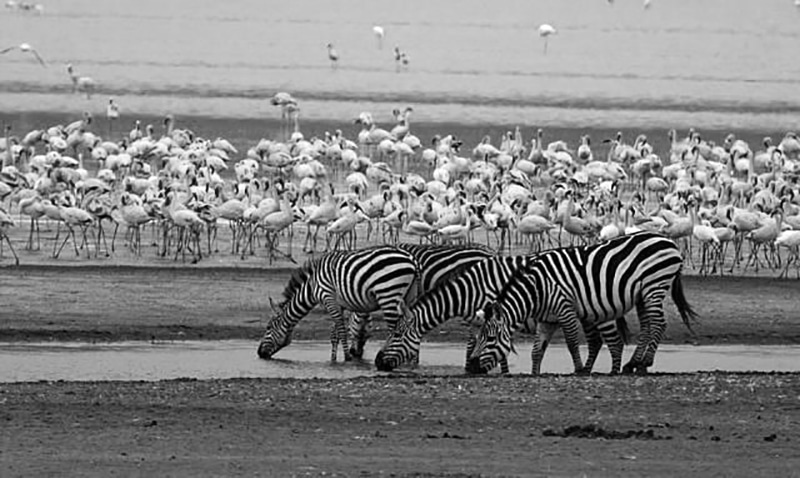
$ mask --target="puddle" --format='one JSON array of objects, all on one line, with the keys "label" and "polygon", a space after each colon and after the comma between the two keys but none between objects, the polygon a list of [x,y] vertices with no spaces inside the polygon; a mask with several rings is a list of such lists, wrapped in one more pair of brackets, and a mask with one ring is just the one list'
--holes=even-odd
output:
[{"label": "puddle", "polygon": [[[229,341],[193,341],[162,343],[131,342],[103,344],[69,343],[0,343],[0,382],[55,380],[82,381],[109,380],[139,380],[150,381],[179,378],[214,379],[245,377],[342,379],[379,375],[372,362],[377,348],[368,348],[364,362],[329,364],[330,344],[325,341],[300,341],[281,351],[274,360],[267,361],[256,358],[256,341],[233,340]],[[654,372],[736,371],[769,371],[800,372],[800,346],[702,346],[664,345],[659,348]],[[421,352],[421,367],[414,372],[421,374],[463,374],[464,345],[452,343],[424,343]],[[563,345],[550,345],[541,370],[547,373],[571,373],[572,367],[568,352]],[[516,344],[520,354],[509,356],[510,373],[530,373],[530,343]],[[607,349],[602,350],[594,371],[607,372],[611,366]],[[625,360],[632,354],[634,346],[627,346]],[[581,350],[585,358],[585,347]]]}]

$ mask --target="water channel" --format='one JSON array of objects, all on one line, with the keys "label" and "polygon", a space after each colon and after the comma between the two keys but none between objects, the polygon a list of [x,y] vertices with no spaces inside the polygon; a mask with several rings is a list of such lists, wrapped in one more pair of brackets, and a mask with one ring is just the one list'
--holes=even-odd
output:
[{"label": "water channel", "polygon": [[[224,341],[193,341],[157,343],[133,342],[93,344],[85,343],[0,343],[0,382],[35,381],[156,380],[180,378],[215,379],[243,377],[286,378],[315,378],[338,379],[380,375],[371,362],[376,349],[368,349],[366,361],[356,363],[329,363],[330,345],[323,341],[300,341],[279,352],[274,360],[259,360],[256,355],[256,342],[244,340]],[[664,345],[659,349],[654,372],[740,371],[800,371],[800,346],[757,346],[727,345],[711,346]],[[424,343],[421,353],[421,365],[413,373],[426,374],[463,374],[464,345],[449,343]],[[543,373],[571,373],[571,362],[564,346],[554,345],[548,351],[543,364]],[[528,373],[530,369],[530,344],[517,344],[520,353],[509,357],[511,373]],[[604,349],[594,370],[604,372],[610,368],[610,358]],[[633,347],[627,347],[625,359],[633,352]]]}]

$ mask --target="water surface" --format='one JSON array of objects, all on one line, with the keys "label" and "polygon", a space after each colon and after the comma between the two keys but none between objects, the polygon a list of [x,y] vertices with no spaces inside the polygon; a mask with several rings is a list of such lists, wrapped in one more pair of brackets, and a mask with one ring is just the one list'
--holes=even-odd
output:
[{"label": "water surface", "polygon": [[[278,114],[265,100],[278,90],[288,90],[300,99],[304,118],[349,119],[363,109],[374,111],[385,122],[391,108],[407,102],[418,107],[414,118],[425,121],[459,121],[475,123],[531,123],[551,125],[692,125],[700,127],[792,128],[795,114],[800,111],[800,64],[794,60],[800,35],[800,13],[790,0],[654,0],[647,10],[640,1],[564,0],[462,0],[375,2],[367,0],[268,2],[245,0],[228,2],[63,0],[47,5],[43,15],[0,10],[2,41],[10,45],[30,42],[50,65],[44,70],[30,56],[15,51],[0,57],[0,111],[89,110],[102,114],[108,95],[115,95],[125,112],[259,118]],[[102,94],[89,100],[70,94],[71,83],[64,67],[67,61],[99,83]],[[396,44],[410,55],[410,67],[398,72],[392,51]],[[559,32],[548,39],[547,55],[536,26],[550,22]],[[325,46],[331,41],[341,56],[336,69],[331,68]],[[387,33],[381,49],[371,29],[378,23]]]},{"label": "water surface", "polygon": [[[298,341],[278,353],[275,360],[261,360],[256,355],[257,342],[243,340],[217,341],[193,341],[151,344],[140,342],[100,344],[70,343],[0,344],[0,382],[49,380],[89,381],[100,380],[156,380],[180,378],[215,379],[247,377],[280,378],[315,378],[338,379],[380,375],[373,366],[374,351],[368,351],[366,360],[359,363],[330,363],[330,344],[322,341]],[[800,346],[700,346],[662,345],[658,352],[653,372],[742,371],[767,371],[800,372]],[[460,344],[424,343],[421,352],[421,365],[413,373],[428,374],[463,374],[464,346]],[[542,364],[543,373],[572,373],[571,361],[564,345],[551,345]],[[517,374],[530,372],[530,343],[521,343],[516,345],[521,354],[509,356],[510,372]],[[607,372],[610,368],[610,356],[603,350],[594,371]],[[626,347],[625,360],[633,353],[633,347]]]}]

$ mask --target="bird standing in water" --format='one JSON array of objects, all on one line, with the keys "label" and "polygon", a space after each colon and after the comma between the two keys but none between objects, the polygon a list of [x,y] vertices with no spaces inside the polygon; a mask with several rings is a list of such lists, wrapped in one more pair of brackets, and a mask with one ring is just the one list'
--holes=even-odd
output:
[{"label": "bird standing in water", "polygon": [[328,56],[331,62],[331,67],[335,70],[338,66],[339,55],[338,53],[334,48],[332,44],[333,43],[328,43],[327,46],[328,52]]}]

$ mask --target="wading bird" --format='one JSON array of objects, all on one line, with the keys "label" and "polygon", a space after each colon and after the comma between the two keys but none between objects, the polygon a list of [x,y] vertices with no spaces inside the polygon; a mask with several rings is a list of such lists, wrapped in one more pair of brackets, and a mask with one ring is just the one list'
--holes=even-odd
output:
[{"label": "wading bird", "polygon": [[374,25],[372,30],[377,40],[378,45],[378,49],[382,49],[383,47],[383,40],[385,35],[384,28],[378,25]]},{"label": "wading bird", "polygon": [[73,84],[73,93],[79,93],[86,94],[87,99],[90,99],[96,88],[96,84],[95,80],[87,76],[81,76],[76,73],[72,64],[68,63],[67,66],[67,72],[69,75]]},{"label": "wading bird", "polygon": [[549,36],[557,33],[557,31],[554,27],[549,24],[541,24],[538,28],[538,32],[539,36],[544,38],[544,54],[547,55],[548,40]]},{"label": "wading bird", "polygon": [[328,56],[331,62],[331,67],[335,70],[338,66],[339,55],[338,53],[333,46],[332,43],[328,43],[327,46],[328,52]]}]

